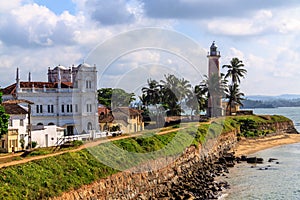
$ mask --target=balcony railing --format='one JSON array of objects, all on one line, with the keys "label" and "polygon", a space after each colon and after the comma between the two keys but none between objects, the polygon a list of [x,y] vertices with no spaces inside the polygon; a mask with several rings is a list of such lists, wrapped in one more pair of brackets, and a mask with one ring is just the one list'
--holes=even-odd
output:
[{"label": "balcony railing", "polygon": [[59,88],[61,89],[57,88],[20,88],[19,92],[22,93],[66,93],[79,92],[79,89],[67,88]]}]

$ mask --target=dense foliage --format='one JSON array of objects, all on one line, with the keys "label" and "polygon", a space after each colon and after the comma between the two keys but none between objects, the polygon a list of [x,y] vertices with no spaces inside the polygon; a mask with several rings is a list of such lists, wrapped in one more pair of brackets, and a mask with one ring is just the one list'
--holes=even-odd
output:
[{"label": "dense foliage", "polygon": [[135,100],[134,95],[134,93],[128,93],[122,89],[117,88],[111,89],[113,88],[102,88],[98,90],[98,102],[108,108],[113,109],[117,107],[121,107],[124,106],[128,107],[133,100]]},{"label": "dense foliage", "polygon": [[4,108],[1,104],[2,104],[2,93],[0,90],[0,139],[1,137],[1,136],[7,133],[8,129],[8,127],[9,115],[5,113],[5,109]]}]

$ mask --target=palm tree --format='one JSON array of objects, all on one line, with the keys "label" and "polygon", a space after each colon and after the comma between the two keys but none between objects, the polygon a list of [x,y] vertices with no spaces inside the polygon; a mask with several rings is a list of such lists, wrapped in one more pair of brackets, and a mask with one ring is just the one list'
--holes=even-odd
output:
[{"label": "palm tree", "polygon": [[148,105],[155,105],[161,103],[161,88],[162,86],[155,80],[153,80],[149,79],[148,81],[147,79],[148,85],[148,87],[143,87],[142,90],[144,96],[143,97],[144,101],[142,102],[145,103]]},{"label": "palm tree", "polygon": [[181,111],[180,104],[185,100],[189,97],[188,96],[192,94],[191,87],[192,87],[189,81],[184,79],[184,78],[179,79],[174,75],[170,75],[165,76],[165,81],[161,80],[162,85],[163,83],[163,89],[164,101],[165,105],[169,110],[171,115],[180,115]]},{"label": "palm tree", "polygon": [[226,111],[227,111],[229,107],[229,114],[232,115],[232,106],[236,104],[239,105],[243,106],[242,101],[243,99],[244,101],[244,93],[240,92],[239,88],[237,84],[232,84],[234,85],[229,85],[228,88],[225,89],[225,94],[226,94],[225,98],[228,99],[227,108],[226,106]]},{"label": "palm tree", "polygon": [[223,65],[222,68],[227,68],[228,70],[225,76],[225,79],[229,77],[231,78],[231,83],[234,84],[239,84],[240,82],[240,78],[243,78],[244,76],[247,72],[247,70],[243,68],[244,66],[243,62],[237,58],[232,58],[231,62],[230,60],[230,65]]},{"label": "palm tree", "polygon": [[[140,98],[144,105],[145,106],[147,106],[147,109],[149,105],[154,105],[156,109],[156,124],[159,128],[162,123],[162,120],[160,120],[160,114],[161,116],[160,110],[158,105],[162,103],[162,85],[161,85],[155,80],[153,80],[149,79],[148,81],[147,79],[148,87],[143,87],[142,90],[143,93],[141,97]],[[147,111],[148,112],[149,112],[148,108]]]},{"label": "palm tree", "polygon": [[206,93],[204,89],[204,88],[201,87],[201,85],[196,85],[193,90],[193,93],[189,94],[188,97],[186,104],[191,108],[191,117],[193,113],[193,111],[196,111],[197,113],[203,110],[205,110],[206,99],[205,94]]},{"label": "palm tree", "polygon": [[225,80],[224,78],[224,74],[220,74],[222,75],[220,76],[217,74],[213,74],[209,77],[205,76],[206,79],[202,81],[201,86],[207,94],[208,102],[208,112],[209,110],[208,116],[217,117],[219,114],[220,116],[221,102],[221,97],[225,96],[224,95],[225,90],[227,82],[226,78]]}]

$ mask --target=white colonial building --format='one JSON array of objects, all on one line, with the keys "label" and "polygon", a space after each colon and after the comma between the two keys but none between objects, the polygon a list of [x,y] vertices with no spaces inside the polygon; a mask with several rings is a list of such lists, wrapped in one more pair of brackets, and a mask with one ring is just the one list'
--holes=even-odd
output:
[{"label": "white colonial building", "polygon": [[31,107],[31,124],[34,126],[43,126],[54,125],[65,128],[65,135],[75,135],[95,132],[99,131],[98,118],[98,111],[97,107],[98,103],[97,98],[97,75],[96,66],[92,67],[85,63],[74,67],[67,68],[63,66],[57,66],[53,69],[48,69],[48,82],[37,82],[31,81],[30,73],[29,76],[28,81],[20,81],[19,76],[19,71],[17,68],[16,83],[13,84],[3,89],[3,100],[20,99],[24,99],[34,103]]}]

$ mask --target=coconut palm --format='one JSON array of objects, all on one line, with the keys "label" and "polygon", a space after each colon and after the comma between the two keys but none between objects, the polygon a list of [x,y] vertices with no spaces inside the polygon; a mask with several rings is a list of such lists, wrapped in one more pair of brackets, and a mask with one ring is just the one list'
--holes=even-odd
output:
[{"label": "coconut palm", "polygon": [[226,111],[227,111],[229,107],[229,114],[232,115],[232,106],[236,105],[240,105],[243,106],[242,101],[243,99],[244,101],[244,93],[240,92],[239,88],[237,84],[232,84],[234,85],[229,85],[228,88],[225,89],[225,94],[226,94],[225,98],[228,99]]},{"label": "coconut palm", "polygon": [[220,76],[217,74],[213,74],[209,77],[205,76],[206,79],[202,81],[201,86],[207,94],[208,102],[208,107],[209,109],[207,115],[209,116],[216,117],[220,115],[221,103],[221,99],[224,95],[225,87],[226,89],[227,80],[224,79],[224,74],[221,74]]},{"label": "coconut palm", "polygon": [[[143,93],[141,97],[140,98],[144,105],[145,106],[148,108],[149,104],[150,105],[154,105],[156,109],[156,123],[157,127],[160,127],[162,123],[162,121],[160,118],[161,113],[160,105],[158,105],[162,103],[162,85],[161,85],[155,80],[153,80],[149,79],[148,81],[147,79],[148,87],[143,87],[142,90]],[[147,113],[150,111],[147,108]]]},{"label": "coconut palm", "polygon": [[191,90],[191,85],[189,81],[183,78],[180,79],[173,75],[168,74],[170,75],[165,75],[165,80],[161,80],[161,82],[163,86],[163,92],[165,108],[169,110],[168,114],[173,115],[179,115],[182,111],[180,105],[183,101],[187,99],[190,94],[191,96],[192,91]]},{"label": "coconut palm", "polygon": [[198,113],[203,110],[205,110],[205,107],[207,98],[205,97],[205,93],[206,93],[203,87],[200,86],[202,85],[196,85],[193,90],[193,93],[189,94],[186,104],[191,108],[191,116],[194,110],[195,111]]},{"label": "coconut palm", "polygon": [[225,74],[225,79],[229,77],[231,78],[231,83],[234,84],[239,84],[240,82],[240,78],[243,78],[247,71],[244,67],[243,69],[244,65],[243,62],[237,58],[232,58],[231,62],[230,60],[230,65],[223,65],[222,68],[226,68],[228,69],[226,75]]},{"label": "coconut palm", "polygon": [[161,103],[161,87],[162,87],[156,80],[152,80],[150,79],[146,82],[148,82],[148,87],[144,87],[142,88],[143,96],[143,103],[145,103],[147,105],[155,105]]}]

